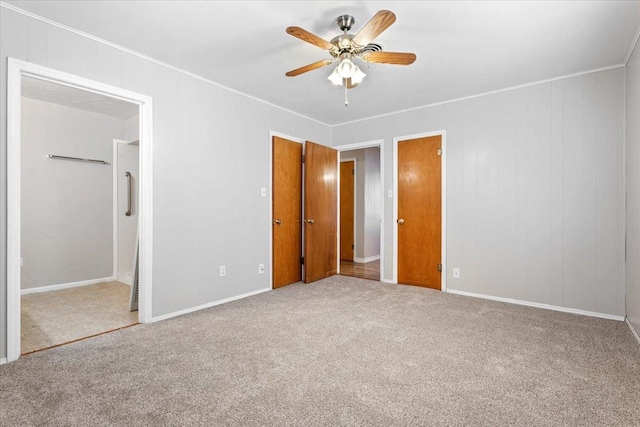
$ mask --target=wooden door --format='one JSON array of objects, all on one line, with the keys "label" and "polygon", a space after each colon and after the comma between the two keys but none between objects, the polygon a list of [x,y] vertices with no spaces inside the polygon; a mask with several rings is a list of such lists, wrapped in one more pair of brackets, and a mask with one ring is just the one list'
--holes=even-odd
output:
[{"label": "wooden door", "polygon": [[355,161],[346,161],[340,163],[340,259],[344,261],[354,261],[354,189],[355,167]]},{"label": "wooden door", "polygon": [[273,173],[272,192],[273,214],[272,222],[273,234],[273,289],[278,288],[302,280],[302,266],[301,262],[302,246],[302,156],[303,148],[302,144],[274,136],[272,143]]},{"label": "wooden door", "polygon": [[337,227],[337,194],[338,162],[336,150],[307,141],[305,147],[305,177],[304,181],[305,203],[305,282],[308,283],[337,274],[337,248],[338,244]]},{"label": "wooden door", "polygon": [[441,289],[441,273],[438,268],[442,261],[441,251],[442,233],[442,197],[441,135],[398,142],[398,219],[398,283]]}]

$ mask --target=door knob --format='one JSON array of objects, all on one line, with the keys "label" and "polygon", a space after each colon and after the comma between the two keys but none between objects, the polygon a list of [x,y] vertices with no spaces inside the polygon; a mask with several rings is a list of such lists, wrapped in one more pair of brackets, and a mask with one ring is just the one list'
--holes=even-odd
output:
[{"label": "door knob", "polygon": [[308,220],[304,220],[304,222],[311,224],[315,223],[314,222],[314,219],[306,219]]},{"label": "door knob", "polygon": [[272,224],[277,224],[279,225],[283,222],[279,219],[276,219],[272,221]]},{"label": "door knob", "polygon": [[397,220],[397,223],[400,225],[404,224],[405,221],[403,221],[405,220],[401,218]]}]

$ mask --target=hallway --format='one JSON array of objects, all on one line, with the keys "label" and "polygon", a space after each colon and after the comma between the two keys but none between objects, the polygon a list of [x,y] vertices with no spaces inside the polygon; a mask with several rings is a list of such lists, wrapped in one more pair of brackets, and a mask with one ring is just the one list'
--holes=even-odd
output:
[{"label": "hallway", "polygon": [[372,261],[368,263],[357,263],[340,260],[340,275],[341,275],[379,281],[380,279],[380,260]]}]

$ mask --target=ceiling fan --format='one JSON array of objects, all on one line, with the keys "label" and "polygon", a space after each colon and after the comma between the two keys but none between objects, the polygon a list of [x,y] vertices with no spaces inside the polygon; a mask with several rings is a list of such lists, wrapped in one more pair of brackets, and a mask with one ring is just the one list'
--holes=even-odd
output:
[{"label": "ceiling fan", "polygon": [[328,41],[323,39],[299,27],[287,27],[286,32],[293,36],[327,51],[333,58],[319,61],[287,72],[286,76],[293,77],[334,63],[339,60],[339,64],[328,78],[334,85],[341,85],[345,87],[345,106],[348,106],[347,90],[358,86],[366,75],[360,69],[352,60],[357,59],[370,63],[379,63],[401,65],[410,65],[415,61],[416,55],[412,53],[392,52],[383,52],[380,44],[373,43],[373,40],[395,22],[396,16],[392,11],[382,10],[375,14],[367,24],[355,35],[347,33],[355,22],[354,16],[342,15],[336,19],[336,23],[344,33]]}]

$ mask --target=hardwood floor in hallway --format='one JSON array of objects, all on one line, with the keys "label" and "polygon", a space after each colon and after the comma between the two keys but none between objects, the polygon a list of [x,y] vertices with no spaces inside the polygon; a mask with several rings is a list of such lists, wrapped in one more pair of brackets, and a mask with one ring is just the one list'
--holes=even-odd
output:
[{"label": "hardwood floor in hallway", "polygon": [[379,281],[380,279],[380,260],[373,261],[368,263],[357,263],[349,261],[344,261],[340,260],[340,275],[360,278]]}]

